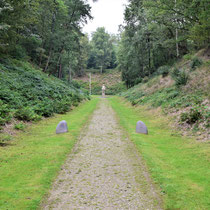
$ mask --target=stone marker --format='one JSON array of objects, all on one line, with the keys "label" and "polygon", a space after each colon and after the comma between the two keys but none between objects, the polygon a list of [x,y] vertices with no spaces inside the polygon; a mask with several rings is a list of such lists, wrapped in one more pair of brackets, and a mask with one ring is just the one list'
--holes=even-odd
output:
[{"label": "stone marker", "polygon": [[136,133],[148,134],[148,130],[146,126],[142,121],[138,121],[136,127]]},{"label": "stone marker", "polygon": [[59,123],[57,126],[56,130],[56,134],[64,133],[68,132],[67,122],[64,120],[60,122]]}]

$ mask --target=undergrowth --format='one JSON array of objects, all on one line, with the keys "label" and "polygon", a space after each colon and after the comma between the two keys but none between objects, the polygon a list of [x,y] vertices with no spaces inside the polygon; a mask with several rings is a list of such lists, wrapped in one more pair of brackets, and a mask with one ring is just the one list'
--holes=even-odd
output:
[{"label": "undergrowth", "polygon": [[4,63],[0,64],[0,126],[6,125],[4,124],[10,122],[14,118],[23,121],[37,121],[44,117],[49,117],[56,113],[63,114],[70,110],[72,106],[76,106],[84,99],[88,98],[88,95],[74,86],[60,80],[54,77],[50,77],[39,70],[34,69],[29,63],[19,61],[15,60],[5,60]]},{"label": "undergrowth", "polygon": [[[193,59],[189,61],[183,66],[178,65],[178,64],[174,67],[164,66],[159,68],[156,74],[145,83],[141,83],[126,91],[121,93],[120,95],[126,98],[130,101],[132,105],[145,104],[155,108],[161,107],[163,112],[167,114],[170,113],[175,114],[178,123],[181,125],[185,124],[195,130],[200,130],[198,129],[204,130],[210,127],[210,111],[206,88],[207,87],[202,88],[195,84],[206,84],[205,80],[209,80],[206,76],[206,70],[201,68],[203,64],[206,65],[201,59],[197,57],[193,57]],[[167,86],[167,81],[169,81],[169,78],[175,82]],[[205,82],[202,83],[196,80],[201,80]]]},{"label": "undergrowth", "polygon": [[94,95],[100,95],[102,94],[102,90],[101,89],[103,84],[105,84],[106,88],[106,95],[115,95],[120,93],[121,92],[126,91],[126,87],[124,83],[124,82],[121,81],[121,73],[116,69],[106,69],[103,74],[99,73],[99,70],[91,70],[89,69],[85,71],[87,73],[84,77],[80,78],[76,78],[76,82],[81,86],[88,91],[90,91],[90,80],[88,72],[91,72],[91,94]]}]

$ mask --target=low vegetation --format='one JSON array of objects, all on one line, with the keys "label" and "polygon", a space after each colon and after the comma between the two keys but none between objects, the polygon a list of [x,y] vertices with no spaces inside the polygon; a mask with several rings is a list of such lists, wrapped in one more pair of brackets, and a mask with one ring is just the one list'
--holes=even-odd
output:
[{"label": "low vegetation", "polygon": [[[66,114],[64,115],[57,115],[51,118],[43,120],[25,129],[25,132],[21,133],[13,139],[7,147],[0,147],[0,163],[1,167],[0,174],[0,209],[37,209],[42,199],[48,192],[53,181],[60,170],[62,165],[71,151],[80,134],[83,127],[87,122],[91,114],[96,107],[98,102],[98,98],[95,98],[90,101],[87,101]],[[69,132],[65,134],[55,134],[56,125],[62,120],[66,120],[68,124]],[[22,129],[22,125],[16,125],[16,129]]]},{"label": "low vegetation", "polygon": [[209,132],[210,124],[210,113],[209,104],[210,96],[208,91],[210,87],[209,69],[209,59],[205,57],[205,50],[201,50],[198,54],[198,56],[189,57],[185,56],[181,61],[171,66],[166,66],[160,67],[156,73],[151,77],[137,85],[120,94],[129,100],[134,105],[149,105],[150,107],[157,108],[161,106],[163,113],[173,115],[177,124],[182,128],[186,130],[191,130],[195,133],[199,133],[200,139],[210,139],[210,130]]},{"label": "low vegetation", "polygon": [[[150,110],[145,106],[138,106],[134,108],[130,105],[131,104],[120,98],[114,97],[108,100],[110,100],[112,106],[116,112],[121,125],[127,132],[130,139],[134,142],[146,163],[154,181],[161,190],[164,200],[164,209],[209,209],[210,203],[210,196],[209,178],[210,174],[209,167],[209,143],[207,142],[200,143],[194,139],[190,139],[182,136],[177,130],[172,130],[171,124],[171,120],[162,116],[158,111]],[[148,126],[149,135],[137,134],[135,131],[135,126],[138,120],[142,121]]]},{"label": "low vegetation", "polygon": [[89,74],[91,73],[92,82],[91,83],[91,89],[92,95],[101,95],[101,89],[103,84],[105,84],[106,88],[106,94],[109,95],[115,95],[126,90],[126,85],[125,87],[124,82],[121,81],[121,72],[120,72],[116,69],[106,69],[103,74],[100,73],[98,69],[88,69],[87,72],[87,74],[82,77],[75,78],[77,79],[76,80],[79,84],[81,86],[88,91],[90,90],[89,81]]},{"label": "low vegetation", "polygon": [[[3,63],[5,64],[0,64],[0,82],[1,86],[0,91],[0,127],[6,125],[4,124],[9,123],[14,119],[21,121],[37,121],[44,117],[49,117],[56,113],[61,114],[65,113],[70,110],[72,106],[77,106],[79,102],[83,100],[88,98],[87,92],[78,89],[72,85],[62,81],[52,76],[49,77],[45,74],[40,71],[35,69],[28,63],[15,60],[8,60]],[[20,124],[15,126],[16,129],[21,129]],[[4,140],[0,139],[1,143]]]}]

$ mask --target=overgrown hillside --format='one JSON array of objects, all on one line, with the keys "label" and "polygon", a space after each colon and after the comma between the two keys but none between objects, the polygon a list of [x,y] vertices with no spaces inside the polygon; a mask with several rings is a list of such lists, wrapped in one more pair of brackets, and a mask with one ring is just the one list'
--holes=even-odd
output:
[{"label": "overgrown hillside", "polygon": [[0,82],[1,86],[0,91],[0,124],[1,128],[7,123],[14,121],[16,122],[15,127],[21,129],[22,125],[19,121],[35,121],[39,120],[43,117],[49,117],[56,113],[64,113],[70,110],[71,106],[75,106],[84,99],[88,97],[88,95],[77,89],[72,85],[68,85],[68,84],[54,77],[48,77],[47,74],[42,73],[40,70],[35,69],[28,63],[15,60],[7,60],[4,64],[0,64]]},{"label": "overgrown hillside", "polygon": [[80,85],[84,88],[89,91],[89,79],[90,79],[89,75],[91,72],[91,80],[92,94],[95,95],[100,95],[101,93],[101,88],[104,83],[106,87],[106,94],[109,95],[114,95],[126,90],[126,88],[121,78],[121,72],[115,69],[108,69],[110,70],[106,70],[105,73],[99,73],[99,70],[88,70],[88,71],[85,76],[76,78],[76,79]]},{"label": "overgrown hillside", "polygon": [[172,66],[164,66],[160,67],[155,75],[150,78],[144,78],[142,82],[125,92],[121,93],[121,95],[128,99],[134,105],[139,105],[137,104],[146,105],[155,108],[161,107],[163,113],[174,116],[177,126],[187,131],[192,130],[193,132],[198,134],[198,139],[210,139],[210,89],[210,49],[204,49],[193,55],[185,55],[182,60]]}]

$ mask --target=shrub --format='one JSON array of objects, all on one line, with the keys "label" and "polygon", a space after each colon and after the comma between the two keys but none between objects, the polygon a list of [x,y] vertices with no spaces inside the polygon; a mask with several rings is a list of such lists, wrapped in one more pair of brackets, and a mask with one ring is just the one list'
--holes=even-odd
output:
[{"label": "shrub", "polygon": [[196,69],[197,67],[201,66],[203,62],[202,61],[202,60],[196,57],[195,57],[192,59],[192,63],[191,61],[190,66],[192,71]]},{"label": "shrub", "polygon": [[19,123],[14,125],[14,129],[19,130],[24,130],[26,126],[22,123]]},{"label": "shrub", "polygon": [[62,101],[58,101],[54,102],[55,104],[54,112],[59,114],[63,114],[71,110],[72,103],[70,103],[72,102],[64,99]]},{"label": "shrub", "polygon": [[179,77],[180,71],[179,69],[175,67],[171,73],[171,77],[174,79],[177,79],[175,78]]},{"label": "shrub", "polygon": [[167,94],[166,99],[172,99],[176,98],[179,94],[179,92],[175,90]]},{"label": "shrub", "polygon": [[0,100],[0,125],[4,125],[6,123],[11,121],[12,117],[11,110],[8,105],[3,103],[4,102]]},{"label": "shrub", "polygon": [[138,104],[138,100],[132,100],[131,102],[132,106],[136,106],[134,105]]},{"label": "shrub", "polygon": [[146,76],[147,77],[144,77],[142,81],[143,83],[147,83],[149,80],[150,79]]},{"label": "shrub", "polygon": [[77,101],[74,101],[73,104],[73,106],[77,107],[79,104]]},{"label": "shrub", "polygon": [[40,117],[36,115],[38,114],[35,114],[34,110],[29,107],[24,107],[19,109],[15,112],[14,116],[16,119],[24,121],[33,121],[38,119]]},{"label": "shrub", "polygon": [[175,85],[178,87],[182,86],[187,84],[187,82],[189,79],[189,75],[185,70],[181,70],[176,68],[175,67],[171,74],[172,77],[175,81]]},{"label": "shrub", "polygon": [[125,84],[121,82],[119,83],[118,83],[112,86],[108,87],[107,86],[106,94],[109,95],[115,95],[119,94],[119,93],[127,90],[125,85],[123,85]]},{"label": "shrub", "polygon": [[193,57],[192,56],[191,54],[187,54],[183,56],[184,60],[189,60]]},{"label": "shrub", "polygon": [[136,85],[142,82],[142,78],[140,77],[135,80],[135,85]]},{"label": "shrub", "polygon": [[189,76],[187,72],[183,70],[182,70],[179,75],[175,80],[175,84],[178,88],[179,87],[183,85],[186,85],[188,80],[189,80]]},{"label": "shrub", "polygon": [[200,120],[201,118],[202,120],[203,115],[202,117],[202,112],[198,109],[200,108],[194,108],[196,107],[192,108],[191,108],[189,112],[185,112],[181,114],[180,119],[181,122],[185,122],[189,124],[193,124]]},{"label": "shrub", "polygon": [[163,76],[161,77],[165,77],[168,76],[170,68],[169,66],[162,66],[158,68],[157,73],[161,75]]}]

